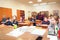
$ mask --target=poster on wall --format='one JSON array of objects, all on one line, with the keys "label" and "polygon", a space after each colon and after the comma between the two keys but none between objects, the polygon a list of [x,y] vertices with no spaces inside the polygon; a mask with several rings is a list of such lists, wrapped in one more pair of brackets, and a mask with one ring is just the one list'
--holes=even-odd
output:
[{"label": "poster on wall", "polygon": [[55,16],[59,16],[59,10],[53,10],[53,15]]}]

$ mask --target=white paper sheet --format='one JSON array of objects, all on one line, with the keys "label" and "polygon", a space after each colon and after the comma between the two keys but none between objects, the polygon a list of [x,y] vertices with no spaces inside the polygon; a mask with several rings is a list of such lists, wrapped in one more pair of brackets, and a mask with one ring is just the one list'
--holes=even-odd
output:
[{"label": "white paper sheet", "polygon": [[15,37],[19,37],[20,35],[24,34],[25,31],[20,29],[21,28],[18,28],[6,34],[7,35]]},{"label": "white paper sheet", "polygon": [[47,38],[50,38],[50,40],[58,40],[57,36],[48,35]]},{"label": "white paper sheet", "polygon": [[31,26],[32,27],[24,26],[16,29],[15,29],[12,31],[6,34],[7,35],[11,36],[18,37],[22,35],[26,32],[30,32],[31,34],[35,34],[43,36],[46,31],[45,29],[36,29],[35,27]]},{"label": "white paper sheet", "polygon": [[45,29],[35,29],[35,30],[31,32],[31,34],[35,34],[38,35],[43,36],[46,31]]}]

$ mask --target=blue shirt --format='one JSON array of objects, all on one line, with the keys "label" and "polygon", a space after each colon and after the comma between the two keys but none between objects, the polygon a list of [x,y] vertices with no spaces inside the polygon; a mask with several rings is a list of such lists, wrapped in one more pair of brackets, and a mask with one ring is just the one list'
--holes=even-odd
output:
[{"label": "blue shirt", "polygon": [[42,24],[45,24],[49,25],[51,23],[48,21],[42,21]]}]

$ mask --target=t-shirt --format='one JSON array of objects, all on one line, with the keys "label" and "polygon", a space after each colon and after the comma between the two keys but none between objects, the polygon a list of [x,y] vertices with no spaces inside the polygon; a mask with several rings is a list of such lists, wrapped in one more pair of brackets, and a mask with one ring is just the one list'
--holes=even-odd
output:
[{"label": "t-shirt", "polygon": [[12,22],[8,21],[4,24],[6,25],[10,25],[13,26]]},{"label": "t-shirt", "polygon": [[49,25],[51,23],[48,21],[42,21],[42,24],[45,24]]},{"label": "t-shirt", "polygon": [[60,38],[60,30],[58,30],[58,38]]},{"label": "t-shirt", "polygon": [[14,24],[18,25],[18,21],[15,21],[14,19],[13,24]]}]

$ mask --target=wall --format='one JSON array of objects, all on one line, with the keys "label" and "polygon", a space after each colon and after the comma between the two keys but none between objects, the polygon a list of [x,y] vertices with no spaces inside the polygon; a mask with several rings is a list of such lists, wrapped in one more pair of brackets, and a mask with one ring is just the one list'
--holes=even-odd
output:
[{"label": "wall", "polygon": [[[33,11],[39,12],[39,11],[49,11],[50,14],[52,14],[53,13],[53,10],[59,10],[59,13],[60,13],[60,4],[51,4],[51,5],[40,5],[40,6],[34,7],[29,5],[26,5],[26,4],[21,3],[20,1],[17,1],[17,0],[0,0],[0,7],[12,8],[12,16],[16,15],[17,16],[16,11],[18,9],[18,10],[24,10],[25,11],[25,19],[28,19],[28,17],[30,17],[31,16],[31,13]],[[60,14],[59,15],[60,15]]]},{"label": "wall", "polygon": [[36,12],[43,11],[49,11],[49,14],[53,14],[53,10],[59,10],[59,17],[60,15],[60,4],[58,3],[54,3],[56,4],[49,4],[45,5],[35,6],[33,7],[37,10],[35,10]]},{"label": "wall", "polygon": [[12,16],[16,15],[17,16],[16,12],[17,8],[19,10],[24,10],[25,12],[25,19],[29,18],[28,17],[28,11],[32,12],[32,8],[33,9],[31,6],[27,5],[24,4],[19,2],[20,1],[14,0],[0,0],[0,7],[12,8]]}]

